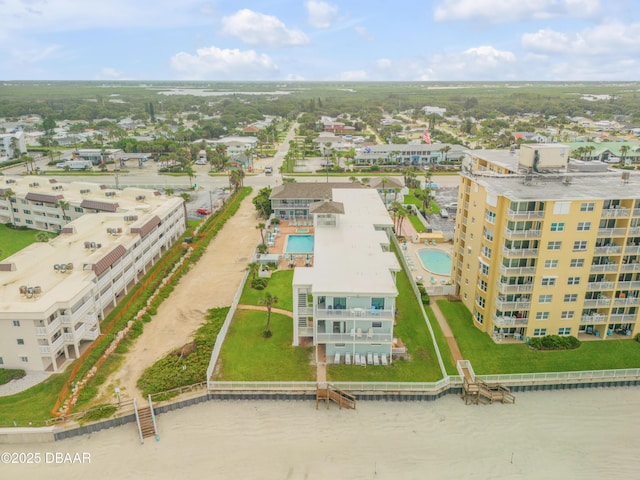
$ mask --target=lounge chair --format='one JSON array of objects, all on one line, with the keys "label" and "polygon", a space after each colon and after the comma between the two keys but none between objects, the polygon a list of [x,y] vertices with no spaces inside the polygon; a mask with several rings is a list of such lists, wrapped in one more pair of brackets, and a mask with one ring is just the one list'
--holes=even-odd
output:
[{"label": "lounge chair", "polygon": [[367,365],[366,357],[363,353],[360,358],[360,365],[364,367],[368,366]]},{"label": "lounge chair", "polygon": [[360,365],[361,359],[360,360],[360,355],[356,353],[354,356],[354,364],[356,365]]},{"label": "lounge chair", "polygon": [[362,330],[361,328],[357,328],[356,333],[356,337],[358,338],[362,338]]},{"label": "lounge chair", "polygon": [[433,245],[437,245],[437,243],[435,239],[433,240],[432,240],[431,244]]},{"label": "lounge chair", "polygon": [[347,365],[351,365],[351,357],[350,353],[347,352],[345,355],[345,364]]},{"label": "lounge chair", "polygon": [[381,363],[383,366],[387,366],[388,365],[387,358],[386,354],[382,354],[381,357]]},{"label": "lounge chair", "polygon": [[335,355],[334,360],[334,364],[339,364],[340,362],[340,354],[338,351]]},{"label": "lounge chair", "polygon": [[371,339],[373,336],[373,329],[371,328],[369,328],[367,334],[367,338]]},{"label": "lounge chair", "polygon": [[377,366],[381,365],[380,364],[379,356],[376,352],[373,357],[373,364]]},{"label": "lounge chair", "polygon": [[370,365],[374,364],[373,363],[373,354],[371,353],[367,353],[367,363]]}]

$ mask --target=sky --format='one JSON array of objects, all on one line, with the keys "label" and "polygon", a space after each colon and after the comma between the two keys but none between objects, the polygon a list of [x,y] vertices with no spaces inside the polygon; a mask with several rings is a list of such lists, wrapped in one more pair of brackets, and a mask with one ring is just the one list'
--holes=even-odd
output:
[{"label": "sky", "polygon": [[0,80],[142,80],[287,81],[640,81],[640,0],[345,0],[339,1],[295,0],[0,0]]}]

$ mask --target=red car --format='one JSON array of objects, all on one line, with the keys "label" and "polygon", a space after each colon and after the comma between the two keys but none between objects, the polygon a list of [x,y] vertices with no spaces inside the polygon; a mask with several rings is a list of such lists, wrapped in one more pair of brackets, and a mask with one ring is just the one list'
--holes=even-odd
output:
[{"label": "red car", "polygon": [[196,210],[196,213],[200,215],[207,215],[211,214],[211,211],[205,208],[200,208]]}]

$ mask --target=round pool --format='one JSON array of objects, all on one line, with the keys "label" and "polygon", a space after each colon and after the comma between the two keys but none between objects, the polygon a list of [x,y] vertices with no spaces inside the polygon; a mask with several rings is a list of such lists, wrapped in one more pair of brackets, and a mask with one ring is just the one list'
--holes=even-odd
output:
[{"label": "round pool", "polygon": [[434,248],[428,248],[424,249],[420,249],[417,253],[424,268],[430,272],[435,274],[447,276],[451,274],[452,258],[449,254],[442,250]]}]

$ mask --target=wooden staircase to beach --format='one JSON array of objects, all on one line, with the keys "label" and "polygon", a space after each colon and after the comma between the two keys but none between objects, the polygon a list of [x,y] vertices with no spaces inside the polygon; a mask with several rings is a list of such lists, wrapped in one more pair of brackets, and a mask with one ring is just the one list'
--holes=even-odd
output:
[{"label": "wooden staircase to beach", "polygon": [[466,404],[495,403],[493,402],[510,403],[515,403],[515,397],[508,388],[500,384],[493,384],[487,383],[476,377],[470,362],[466,360],[459,360],[457,363],[457,369],[460,376],[463,380],[463,392],[462,396]]},{"label": "wooden staircase to beach", "polygon": [[137,402],[134,401],[134,406],[139,434],[141,443],[144,443],[144,438],[155,437],[159,439],[154,416],[153,407],[150,401],[148,406],[140,408],[137,407]]},{"label": "wooden staircase to beach", "polygon": [[335,387],[329,383],[323,386],[318,385],[316,397],[316,410],[318,407],[318,403],[323,400],[325,401],[327,410],[329,407],[329,402],[332,401],[340,406],[340,410],[344,407],[350,409],[356,409],[356,397]]}]

